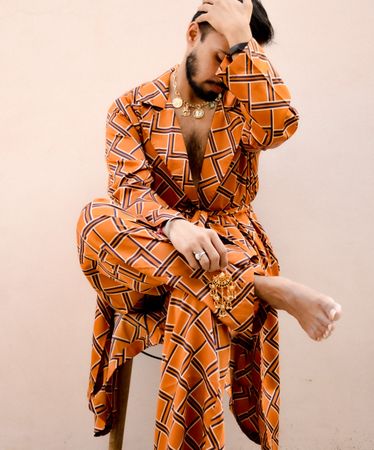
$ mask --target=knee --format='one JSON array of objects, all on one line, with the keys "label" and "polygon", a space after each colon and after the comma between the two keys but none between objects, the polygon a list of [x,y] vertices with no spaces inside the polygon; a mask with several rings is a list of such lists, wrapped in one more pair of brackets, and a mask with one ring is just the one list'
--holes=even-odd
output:
[{"label": "knee", "polygon": [[94,246],[100,245],[105,241],[109,241],[114,238],[120,233],[126,233],[133,229],[137,225],[135,219],[131,216],[122,208],[116,204],[112,203],[109,197],[97,197],[86,204],[80,211],[76,225],[76,240],[79,247],[85,242],[94,244]]},{"label": "knee", "polygon": [[115,205],[111,202],[110,198],[106,197],[98,197],[93,199],[83,206],[79,214],[77,225],[77,231],[89,225],[101,218],[122,217],[124,213],[123,209]]},{"label": "knee", "polygon": [[99,197],[91,200],[83,206],[79,213],[76,224],[76,246],[81,266],[86,269],[91,267],[93,261],[97,261],[100,250],[104,242],[103,238],[109,238],[109,232],[116,226],[113,226],[113,218],[117,215],[114,210],[115,206],[111,203],[109,198],[105,197]]},{"label": "knee", "polygon": [[76,237],[77,245],[80,246],[82,241],[89,232],[90,229],[94,228],[95,225],[99,220],[114,214],[110,212],[110,208],[113,208],[109,198],[103,197],[98,197],[100,198],[95,198],[84,205],[80,210],[76,224]]}]

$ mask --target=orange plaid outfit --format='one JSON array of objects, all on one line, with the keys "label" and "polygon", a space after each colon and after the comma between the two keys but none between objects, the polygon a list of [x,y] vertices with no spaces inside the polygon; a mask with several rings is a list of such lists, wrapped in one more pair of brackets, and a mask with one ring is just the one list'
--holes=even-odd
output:
[{"label": "orange plaid outfit", "polygon": [[[280,388],[278,316],[276,310],[255,295],[254,274],[266,276],[279,274],[280,266],[269,239],[250,204],[258,192],[258,160],[260,151],[278,147],[296,132],[299,118],[297,110],[290,105],[290,92],[256,40],[252,37],[244,50],[232,57],[226,56],[217,72],[227,88],[215,111],[202,165],[201,180],[197,188],[193,183],[186,147],[170,97],[170,76],[176,65],[158,77],[123,94],[111,104],[107,116],[105,156],[109,173],[107,197],[95,198],[82,209],[77,224],[77,241],[80,266],[97,294],[88,395],[89,407],[95,416],[94,436],[108,434],[117,411],[116,394],[118,367],[151,345],[162,344],[162,358],[153,447],[158,450],[195,449],[224,450],[223,394],[226,389],[230,399],[230,408],[243,432],[263,449],[278,450]],[[209,282],[214,274],[189,268],[186,260],[156,228],[166,220],[177,215],[197,225],[215,230],[227,247],[229,264],[226,269],[239,286],[239,294],[227,316],[218,318],[209,291]],[[157,298],[165,299],[161,307],[145,314],[137,307],[141,301],[152,302]]]}]

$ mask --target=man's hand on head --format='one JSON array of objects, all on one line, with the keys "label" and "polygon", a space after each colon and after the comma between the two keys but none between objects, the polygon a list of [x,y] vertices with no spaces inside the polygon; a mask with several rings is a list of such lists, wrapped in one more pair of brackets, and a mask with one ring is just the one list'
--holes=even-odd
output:
[{"label": "man's hand on head", "polygon": [[198,23],[206,21],[218,32],[225,36],[230,47],[242,42],[247,42],[251,39],[252,35],[249,24],[251,19],[253,8],[252,0],[243,0],[243,2],[236,0],[203,0],[203,3],[199,6],[198,11],[204,12],[195,21]]}]

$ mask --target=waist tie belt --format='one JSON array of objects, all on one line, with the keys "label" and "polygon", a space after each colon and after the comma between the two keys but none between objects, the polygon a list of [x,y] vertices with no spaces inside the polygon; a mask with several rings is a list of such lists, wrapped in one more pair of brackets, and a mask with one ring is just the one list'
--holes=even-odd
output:
[{"label": "waist tie belt", "polygon": [[232,208],[228,208],[220,210],[205,210],[194,208],[189,209],[182,212],[187,214],[190,221],[194,223],[201,222],[204,226],[210,219],[214,219],[214,217],[230,216],[234,216],[240,213],[247,211],[252,211],[252,207],[251,204],[244,204],[237,207]]}]

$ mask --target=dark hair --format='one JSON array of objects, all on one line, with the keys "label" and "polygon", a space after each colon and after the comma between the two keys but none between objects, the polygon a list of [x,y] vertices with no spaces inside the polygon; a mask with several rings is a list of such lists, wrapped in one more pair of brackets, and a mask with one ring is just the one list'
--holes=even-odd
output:
[{"label": "dark hair", "polygon": [[[253,9],[251,19],[249,25],[253,36],[260,45],[264,45],[269,43],[273,40],[274,34],[274,30],[271,24],[266,11],[262,4],[260,0],[252,0],[253,5]],[[207,21],[198,23],[201,34],[201,39],[203,42],[208,32],[212,31],[214,29]],[[196,20],[196,19],[205,12],[199,11],[192,18],[191,22]],[[242,0],[237,0],[242,2]]]}]

